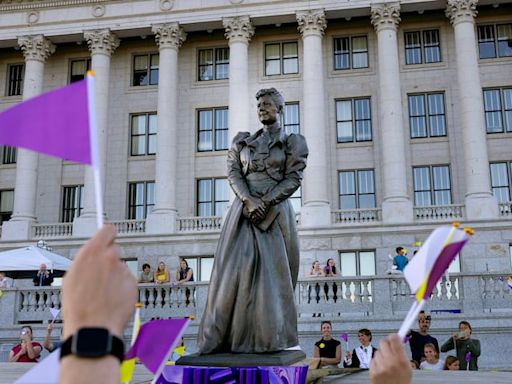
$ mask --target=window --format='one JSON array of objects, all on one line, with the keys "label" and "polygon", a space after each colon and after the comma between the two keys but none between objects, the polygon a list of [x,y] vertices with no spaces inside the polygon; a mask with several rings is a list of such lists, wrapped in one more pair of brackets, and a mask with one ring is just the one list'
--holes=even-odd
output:
[{"label": "window", "polygon": [[441,58],[439,34],[439,30],[425,30],[421,31],[405,32],[404,38],[405,42],[405,60],[407,65],[418,64],[426,64],[430,63],[441,62]]},{"label": "window", "polygon": [[0,146],[0,164],[12,164],[16,163],[17,153],[17,151],[15,147],[5,146]]},{"label": "window", "polygon": [[10,221],[13,210],[14,194],[14,190],[0,190],[0,225],[5,221]]},{"label": "window", "polygon": [[451,187],[449,166],[445,165],[438,166],[413,167],[413,176],[415,203],[416,206],[448,205],[452,203],[451,198]]},{"label": "window", "polygon": [[339,177],[339,206],[341,210],[361,209],[370,208],[375,208],[376,205],[374,179],[374,170],[352,170],[350,171],[340,171],[338,175]]},{"label": "window", "polygon": [[141,86],[154,85],[158,84],[159,68],[159,54],[147,54],[145,55],[138,55],[134,56],[133,75],[132,86]]},{"label": "window", "polygon": [[197,216],[222,216],[229,202],[229,185],[226,178],[209,178],[207,179],[198,179],[197,184]]},{"label": "window", "polygon": [[300,133],[300,116],[299,103],[297,102],[295,103],[285,103],[283,117],[283,125],[284,129],[287,134],[296,133],[296,134]]},{"label": "window", "polygon": [[7,92],[7,96],[18,96],[22,95],[23,90],[24,68],[24,64],[9,64],[8,67],[8,77]]},{"label": "window", "polygon": [[198,80],[200,81],[221,80],[229,78],[229,48],[216,48],[212,49],[200,49],[198,55]]},{"label": "window", "polygon": [[336,116],[337,138],[337,143],[350,142],[371,141],[372,139],[371,121],[370,98],[361,98],[359,99],[337,100],[336,103]]},{"label": "window", "polygon": [[202,256],[200,257],[183,257],[187,262],[189,267],[192,268],[194,280],[197,281],[209,281],[211,276],[214,260],[213,256]]},{"label": "window", "polygon": [[135,156],[154,155],[156,152],[157,128],[157,114],[153,112],[154,113],[146,113],[131,115],[131,148],[130,152],[131,156]]},{"label": "window", "polygon": [[410,130],[411,138],[420,138],[431,137],[446,136],[445,112],[444,101],[444,93],[433,93],[431,94],[408,95],[409,114]]},{"label": "window", "polygon": [[63,194],[62,207],[61,222],[73,222],[74,218],[80,216],[84,205],[84,185],[76,185],[74,186],[67,186],[63,187]]},{"label": "window", "polygon": [[352,37],[334,38],[334,70],[344,70],[362,68],[368,68],[368,45],[366,36],[356,36]]},{"label": "window", "polygon": [[340,261],[340,272],[341,276],[372,276],[376,274],[375,254],[375,250],[370,250],[366,251],[339,251]]},{"label": "window", "polygon": [[129,183],[128,212],[128,219],[135,220],[139,220],[146,219],[147,215],[152,212],[154,205],[154,194],[155,183],[152,181],[148,181],[144,182],[139,182]]},{"label": "window", "polygon": [[79,59],[77,60],[71,60],[70,65],[70,74],[69,83],[71,83],[82,80],[85,78],[87,72],[91,67],[91,59]]},{"label": "window", "polygon": [[293,74],[298,73],[298,46],[297,42],[288,42],[284,43],[274,43],[265,45],[265,76]]},{"label": "window", "polygon": [[501,57],[508,57],[512,56],[512,24],[503,24],[499,25],[488,25],[478,26],[478,34],[479,56],[482,59]]},{"label": "window", "polygon": [[485,116],[486,132],[489,133],[512,132],[512,88],[505,88],[501,89],[488,89],[483,91]]},{"label": "window", "polygon": [[501,162],[497,163],[490,163],[491,182],[492,190],[494,195],[500,204],[501,203],[510,202],[511,190],[510,191],[511,183],[511,177],[512,163],[508,162]]},{"label": "window", "polygon": [[219,108],[215,108],[200,110],[198,112],[198,143],[197,150],[201,152],[204,151],[219,151],[228,149],[228,107],[221,107]]},{"label": "window", "polygon": [[293,208],[295,213],[300,213],[302,204],[301,188],[299,185],[299,187],[289,198],[289,200]]}]

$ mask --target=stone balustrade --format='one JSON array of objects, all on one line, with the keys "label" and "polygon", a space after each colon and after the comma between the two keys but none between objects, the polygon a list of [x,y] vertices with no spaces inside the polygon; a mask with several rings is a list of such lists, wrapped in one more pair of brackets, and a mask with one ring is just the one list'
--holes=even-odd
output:
[{"label": "stone balustrade", "polygon": [[512,202],[507,202],[503,203],[499,203],[499,208],[500,216],[503,217],[508,217],[512,216]]},{"label": "stone balustrade", "polygon": [[[364,318],[369,319],[398,318],[404,316],[414,299],[404,278],[398,274],[383,276],[319,278],[303,278],[298,281],[295,293],[299,317],[309,317],[313,314],[321,313],[322,317],[344,319]],[[443,278],[434,291],[432,298],[427,304],[427,310],[441,312],[480,316],[484,313],[495,312],[512,312],[512,291],[507,285],[507,276],[503,274],[486,273],[482,274],[455,274]],[[142,319],[194,316],[200,318],[204,309],[208,288],[208,282],[196,282],[178,285],[174,283],[162,284],[139,284],[139,299],[142,305],[141,312]],[[0,300],[0,326],[7,327],[29,322],[39,323],[51,320],[50,307],[61,309],[60,287],[35,287],[33,288],[15,288],[5,289]]]},{"label": "stone balustrade", "polygon": [[454,204],[450,205],[428,206],[414,206],[414,215],[415,221],[439,222],[448,221],[463,220],[465,216],[465,208],[464,204]]},{"label": "stone balustrade", "polygon": [[197,216],[195,217],[179,217],[177,220],[177,227],[178,231],[183,232],[191,232],[216,231],[220,231],[221,226],[222,222],[222,217],[218,216],[204,217]]},{"label": "stone balustrade", "polygon": [[33,238],[38,239],[65,238],[72,237],[73,223],[51,223],[49,224],[33,224],[32,228],[33,232]]},{"label": "stone balustrade", "polygon": [[335,224],[350,225],[359,223],[364,224],[380,222],[382,219],[382,210],[378,208],[370,208],[366,209],[339,210],[332,211],[332,223]]}]

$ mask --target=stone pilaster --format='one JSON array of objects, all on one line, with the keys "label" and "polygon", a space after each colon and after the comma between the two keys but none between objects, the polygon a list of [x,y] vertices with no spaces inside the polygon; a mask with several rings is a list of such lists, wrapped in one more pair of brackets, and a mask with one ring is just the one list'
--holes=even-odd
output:
[{"label": "stone pilaster", "polygon": [[378,58],[379,96],[379,118],[374,127],[378,127],[380,134],[381,156],[380,171],[382,175],[383,187],[382,216],[385,223],[402,223],[413,222],[413,207],[407,192],[407,168],[405,156],[405,142],[407,135],[403,122],[402,95],[400,82],[397,35],[397,30],[400,20],[400,9],[398,3],[374,4],[371,9],[371,21],[377,33]]},{"label": "stone pilaster", "polygon": [[[38,163],[38,154],[32,151],[26,150],[19,148],[17,158],[15,191],[13,213],[11,220],[3,224],[2,239],[15,240],[29,239],[31,235],[32,224],[36,221],[36,207]],[[18,38],[18,45],[22,51],[25,58],[25,77],[23,85],[23,100],[26,100],[42,93],[45,62],[56,48],[47,38],[42,35],[35,35],[33,36],[23,36]]]},{"label": "stone pilaster", "polygon": [[178,85],[179,81],[178,74],[178,51],[186,38],[186,34],[178,23],[154,25],[152,30],[155,35],[155,40],[159,48],[159,75],[157,116],[158,114],[157,131],[156,170],[155,187],[155,206],[153,211],[148,217],[146,223],[146,232],[155,234],[170,233],[175,232],[177,215],[176,204],[176,187],[177,181],[176,177],[177,161],[177,135]]},{"label": "stone pilaster", "polygon": [[[98,151],[100,164],[99,165],[101,184],[101,190],[102,200],[105,195],[105,173],[106,169],[108,114],[109,106],[109,89],[111,56],[120,43],[119,39],[107,29],[84,31],[84,37],[87,42],[91,56],[91,68],[95,74],[95,91],[94,89],[95,101]],[[96,230],[96,218],[97,212],[94,188],[94,176],[92,168],[87,166],[85,170],[84,191],[84,208],[81,216],[74,220],[73,231],[73,236],[91,236]],[[104,211],[99,213],[103,215]]]},{"label": "stone pilaster", "polygon": [[254,34],[254,28],[248,16],[238,16],[223,19],[223,25],[225,29],[225,37],[229,42],[230,53],[229,58],[229,111],[228,116],[229,138],[229,144],[238,131],[247,131],[250,125],[249,121],[256,116],[255,111],[250,111],[250,99],[255,96],[249,94],[248,65],[248,47],[251,39]]},{"label": "stone pilaster", "polygon": [[457,113],[461,120],[466,188],[465,200],[466,216],[467,220],[494,219],[498,217],[498,202],[491,192],[489,162],[487,150],[487,140],[485,129],[482,89],[481,85],[475,32],[476,0],[449,0],[446,10],[446,14],[454,28],[458,87],[459,91],[460,109]]},{"label": "stone pilaster", "polygon": [[323,9],[296,12],[296,17],[298,28],[302,36],[304,57],[303,72],[303,106],[304,122],[302,126],[302,132],[306,139],[309,149],[309,157],[302,188],[303,204],[301,211],[301,226],[306,227],[318,227],[329,226],[331,222],[331,212],[328,193],[329,177],[328,139],[329,135],[327,131],[328,127],[325,114],[317,112],[326,110],[324,79],[324,68],[322,46],[322,39],[327,23]]}]

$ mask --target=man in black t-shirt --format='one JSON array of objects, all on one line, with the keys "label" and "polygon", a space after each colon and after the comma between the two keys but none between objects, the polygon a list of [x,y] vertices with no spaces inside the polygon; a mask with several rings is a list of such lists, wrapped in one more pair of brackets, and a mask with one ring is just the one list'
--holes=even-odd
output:
[{"label": "man in black t-shirt", "polygon": [[341,342],[332,338],[332,325],[330,321],[324,321],[321,323],[322,339],[315,343],[314,352],[314,358],[320,358],[320,367],[324,368],[337,368],[341,360]]},{"label": "man in black t-shirt", "polygon": [[438,354],[439,354],[439,347],[437,339],[432,336],[428,334],[429,329],[431,325],[431,316],[426,314],[424,311],[421,311],[418,317],[418,325],[419,331],[417,332],[411,330],[409,334],[409,342],[412,355],[412,359],[416,361],[420,364],[425,358],[424,351],[424,344],[430,343],[434,345]]}]

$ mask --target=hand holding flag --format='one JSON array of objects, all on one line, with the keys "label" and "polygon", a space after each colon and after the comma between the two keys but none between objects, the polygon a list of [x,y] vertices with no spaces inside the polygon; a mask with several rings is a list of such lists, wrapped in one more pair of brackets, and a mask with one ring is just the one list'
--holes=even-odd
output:
[{"label": "hand holding flag", "polygon": [[60,312],[60,310],[56,308],[49,308],[51,314],[53,319],[52,319],[51,323],[54,323]]},{"label": "hand holding flag", "polygon": [[348,340],[348,333],[344,332],[342,334],[341,332],[340,338],[345,341],[346,345],[346,351],[350,350],[349,349]]}]

